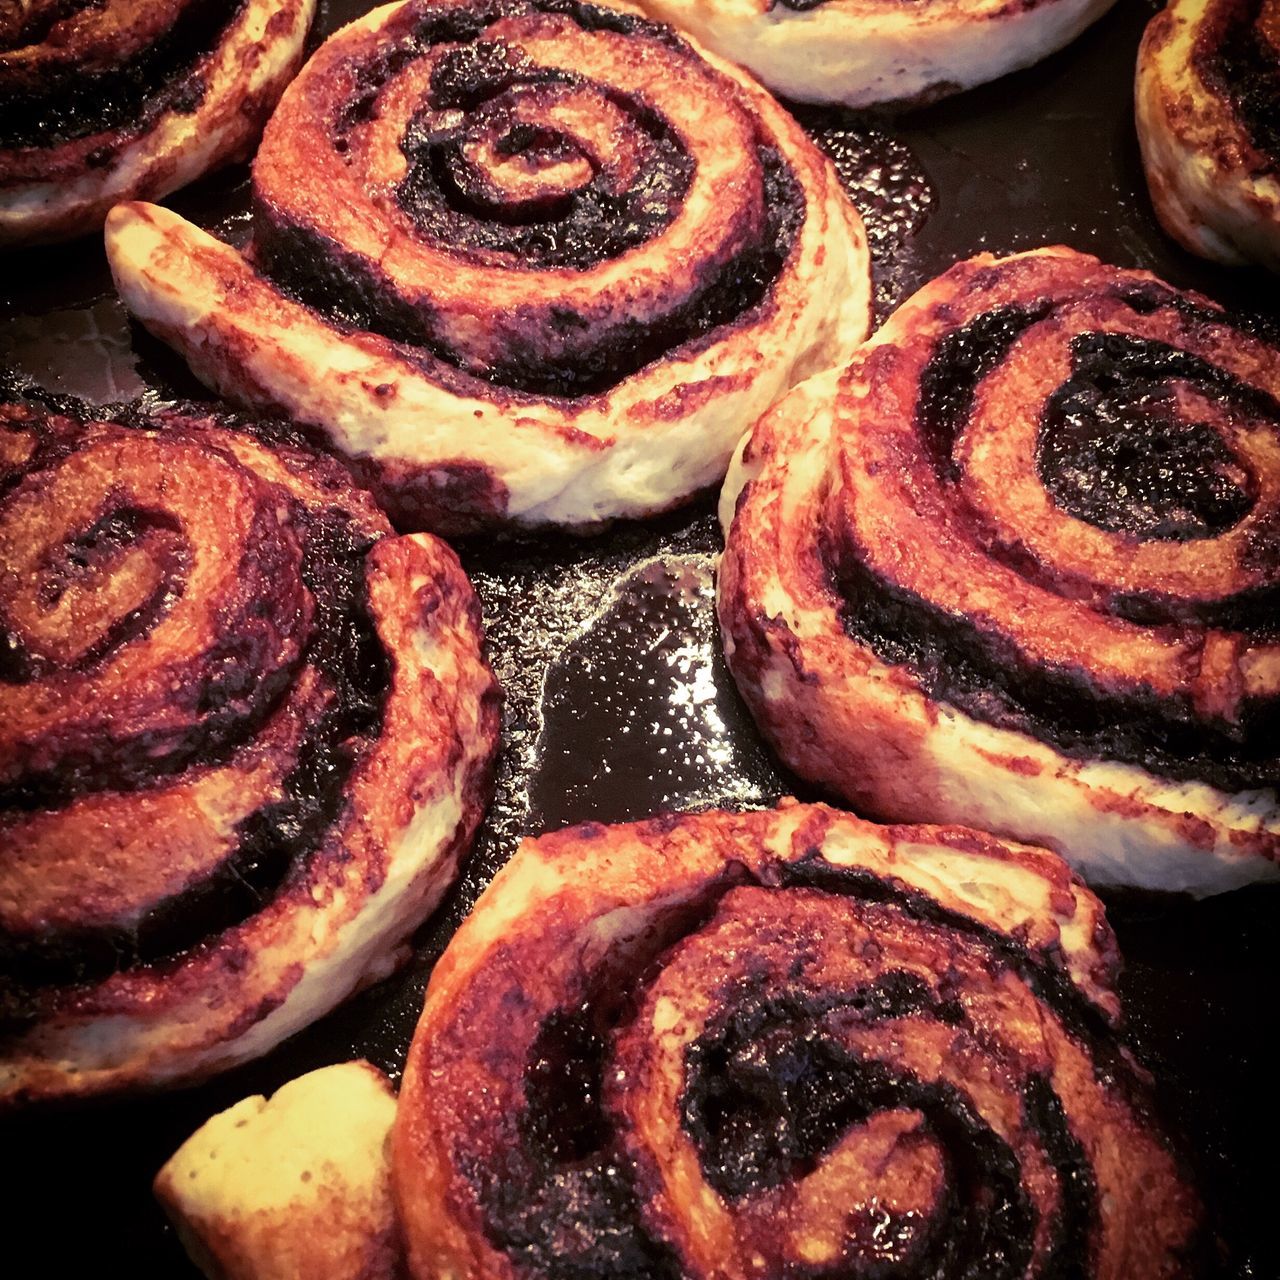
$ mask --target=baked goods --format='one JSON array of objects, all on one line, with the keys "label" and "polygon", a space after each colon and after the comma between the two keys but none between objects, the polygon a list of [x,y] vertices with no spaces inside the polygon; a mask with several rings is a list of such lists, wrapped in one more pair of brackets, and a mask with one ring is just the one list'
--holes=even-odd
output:
[{"label": "baked goods", "polygon": [[1137,127],[1148,185],[1156,213],[1167,232],[1193,253],[1228,265],[1253,260],[1280,271],[1280,25],[1271,0],[1173,0],[1149,22],[1140,48],[1136,82]]},{"label": "baked goods", "polygon": [[244,158],[283,89],[302,63],[304,40],[315,10],[315,0],[6,0],[0,7],[0,247],[61,240],[101,228],[107,210],[120,199],[162,197],[225,162]]},{"label": "baked goods", "polygon": [[255,225],[252,262],[166,211],[139,204],[114,210],[107,229],[108,254],[124,302],[144,325],[179,350],[204,381],[240,401],[282,409],[345,456],[402,527],[458,531],[497,523],[583,525],[662,510],[721,478],[741,430],[799,378],[843,360],[868,330],[869,264],[861,225],[829,165],[795,123],[748,78],[709,66],[684,40],[629,11],[558,0],[413,0],[376,10],[328,40],[286,94],[268,127],[254,167]]},{"label": "baked goods", "polygon": [[396,1102],[389,1081],[368,1062],[349,1062],[314,1071],[284,1085],[268,1100],[261,1096],[247,1098],[209,1120],[169,1160],[155,1180],[155,1190],[189,1254],[206,1275],[221,1280],[297,1280],[308,1275],[329,1280],[395,1280],[403,1274],[399,1229],[392,1199],[387,1150]]},{"label": "baked goods", "polygon": [[916,106],[983,83],[1034,63],[1066,45],[1113,5],[1112,0],[918,0],[905,5],[898,0],[641,0],[648,11],[695,36],[705,47],[744,67],[780,95],[800,101],[863,107],[881,103]]},{"label": "baked goods", "polygon": [[192,412],[166,411],[140,426],[74,421],[19,404],[0,408],[4,468],[0,499],[0,846],[0,1101],[80,1094],[199,1077],[259,1054],[396,965],[408,936],[446,888],[481,816],[497,729],[495,682],[482,656],[478,603],[452,551],[432,537],[390,538],[387,520],[339,467],[284,436],[234,431]]},{"label": "baked goods", "polygon": [[965,823],[1057,849],[1092,880],[1206,894],[1277,876],[1280,546],[1280,352],[1205,299],[1062,248],[959,263],[907,301],[846,370],[801,386],[759,424],[726,486],[722,515],[729,528],[718,582],[720,623],[731,671],[765,735],[788,766],[875,817]]},{"label": "baked goods", "polygon": [[955,828],[879,828],[823,807],[790,804],[771,812],[671,815],[623,827],[582,826],[525,843],[483,896],[436,967],[407,1063],[392,1140],[394,1184],[414,1277],[478,1277],[880,1275],[1189,1277],[1202,1274],[1200,1206],[1146,1109],[1144,1079],[1116,1039],[1115,948],[1098,903],[1053,855]]}]

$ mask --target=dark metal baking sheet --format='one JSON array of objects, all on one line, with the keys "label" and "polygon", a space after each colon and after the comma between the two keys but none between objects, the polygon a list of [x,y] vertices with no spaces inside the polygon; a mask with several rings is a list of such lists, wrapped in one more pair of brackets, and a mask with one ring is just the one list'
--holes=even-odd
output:
[{"label": "dark metal baking sheet", "polygon": [[[434,958],[521,833],[587,819],[620,820],[668,807],[758,804],[805,789],[775,768],[732,689],[715,644],[710,573],[719,541],[710,496],[683,512],[586,541],[551,537],[516,546],[489,543],[461,548],[484,602],[493,660],[508,692],[498,797],[461,883],[422,933],[413,963],[264,1059],[202,1087],[158,1096],[20,1114],[0,1129],[2,1274],[66,1277],[112,1274],[180,1280],[195,1273],[149,1194],[149,1180],[166,1157],[208,1115],[250,1092],[269,1092],[301,1071],[361,1054],[398,1073]],[[1121,0],[1117,8],[1072,47],[1028,71],[909,116],[877,119],[804,111],[804,120],[830,148],[866,216],[876,256],[878,314],[960,256],[1061,242],[1125,266],[1150,267],[1172,282],[1280,318],[1274,281],[1257,270],[1228,271],[1200,263],[1163,238],[1146,199],[1133,131],[1130,86],[1138,39],[1155,3]],[[1200,904],[1170,897],[1107,895],[1127,965],[1123,987],[1137,1044],[1157,1074],[1161,1105],[1183,1132],[1232,1254],[1225,1274],[1242,1280],[1280,1277],[1272,1052],[1280,1027],[1270,976],[1280,890],[1254,888]],[[0,361],[51,389],[102,401],[147,394],[200,394],[180,362],[129,324],[112,291],[98,241],[0,258]],[[244,168],[215,175],[168,202],[232,240],[247,231]],[[334,0],[322,9],[320,31],[326,33],[369,5],[362,0]]]}]

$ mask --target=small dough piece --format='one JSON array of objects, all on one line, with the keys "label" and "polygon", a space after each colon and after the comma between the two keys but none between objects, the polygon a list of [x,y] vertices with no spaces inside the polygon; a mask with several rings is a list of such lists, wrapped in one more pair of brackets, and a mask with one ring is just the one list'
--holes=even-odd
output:
[{"label": "small dough piece", "polygon": [[210,1280],[390,1280],[403,1275],[398,1227],[392,1200],[387,1146],[396,1104],[390,1081],[369,1062],[355,1061],[318,1069],[284,1085],[270,1098],[251,1096],[210,1119],[180,1148],[159,1173],[153,1187],[189,1254]]}]

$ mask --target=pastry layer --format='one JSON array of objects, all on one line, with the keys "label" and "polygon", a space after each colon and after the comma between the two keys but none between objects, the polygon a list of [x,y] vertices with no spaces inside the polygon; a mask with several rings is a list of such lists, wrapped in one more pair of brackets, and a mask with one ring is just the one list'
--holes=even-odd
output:
[{"label": "pastry layer", "polygon": [[1149,189],[1157,215],[1168,233],[1194,254],[1231,265],[1253,260],[1280,271],[1280,113],[1280,7],[1272,0],[1173,0],[1147,27],[1139,53],[1136,83],[1137,126]]},{"label": "pastry layer", "polygon": [[153,0],[109,0],[102,4],[44,4],[18,6],[0,29],[0,247],[61,240],[100,228],[110,206],[123,199],[157,199],[222,164],[244,158],[284,88],[302,62],[304,40],[315,10],[314,0],[189,0],[175,5]]},{"label": "pastry layer", "polygon": [[881,817],[967,822],[1056,848],[1095,880],[1208,893],[1275,874],[1280,842],[1276,716],[1280,677],[1278,592],[1280,353],[1204,299],[1178,293],[1146,274],[1120,271],[1065,249],[960,263],[903,305],[846,372],[811,380],[758,425],[725,489],[727,547],[720,574],[720,617],[731,668],[766,735],[790,767]]},{"label": "pastry layer", "polygon": [[878,104],[921,105],[1027,67],[1065,46],[1112,6],[1111,0],[875,0],[641,0],[648,11],[692,35],[713,52],[748,69],[777,94],[798,101],[864,107]]}]

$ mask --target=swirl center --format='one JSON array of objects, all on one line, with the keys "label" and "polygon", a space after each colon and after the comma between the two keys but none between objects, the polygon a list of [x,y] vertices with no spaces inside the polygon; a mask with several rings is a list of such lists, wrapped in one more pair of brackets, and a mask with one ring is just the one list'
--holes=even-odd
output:
[{"label": "swirl center", "polygon": [[1216,537],[1243,520],[1254,504],[1255,480],[1224,434],[1237,417],[1247,416],[1258,396],[1203,360],[1159,343],[1122,334],[1085,334],[1072,341],[1073,376],[1049,398],[1042,418],[1036,460],[1042,482],[1055,503],[1068,513],[1108,532],[1127,533],[1141,539],[1186,541]]},{"label": "swirl center", "polygon": [[49,668],[82,668],[104,652],[116,648],[130,633],[153,623],[181,590],[181,580],[188,561],[186,540],[170,518],[132,507],[105,511],[86,529],[71,531],[38,558],[30,573],[18,574],[0,591],[0,614],[4,627],[4,643],[0,653],[0,681],[23,682],[37,678]]},{"label": "swirl center", "polygon": [[446,52],[432,69],[428,101],[413,117],[400,144],[409,168],[396,193],[397,202],[417,228],[434,240],[487,258],[498,254],[524,269],[567,267],[582,270],[635,249],[670,224],[688,190],[694,163],[666,123],[635,96],[579,80],[572,72],[536,66],[524,52],[501,41],[483,41]]}]

